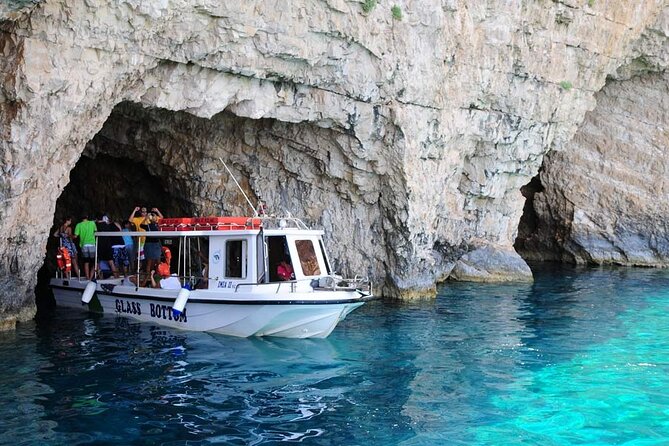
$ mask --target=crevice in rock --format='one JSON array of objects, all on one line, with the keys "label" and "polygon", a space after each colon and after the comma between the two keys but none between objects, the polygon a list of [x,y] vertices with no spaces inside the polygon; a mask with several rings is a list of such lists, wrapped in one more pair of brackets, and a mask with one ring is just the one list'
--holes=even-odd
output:
[{"label": "crevice in rock", "polygon": [[547,222],[543,222],[535,206],[539,205],[537,198],[543,194],[545,189],[541,181],[542,168],[530,181],[530,182],[520,188],[521,193],[526,200],[523,209],[523,213],[519,222],[517,236],[514,243],[514,247],[517,253],[526,261],[543,261],[558,260],[560,255],[559,250],[557,246],[542,239],[542,228]]},{"label": "crevice in rock", "polygon": [[537,214],[534,205],[534,197],[536,193],[544,192],[544,188],[541,183],[540,174],[536,174],[530,181],[520,189],[521,193],[526,200],[523,209],[523,213],[520,220],[518,228],[518,233],[514,245],[516,251],[522,254],[525,249],[525,242],[535,233],[539,223]]}]

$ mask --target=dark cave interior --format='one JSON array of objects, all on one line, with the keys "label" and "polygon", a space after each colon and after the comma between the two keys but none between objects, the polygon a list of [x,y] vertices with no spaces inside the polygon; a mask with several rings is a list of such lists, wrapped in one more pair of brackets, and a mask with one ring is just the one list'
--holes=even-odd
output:
[{"label": "dark cave interior", "polygon": [[122,224],[127,219],[136,206],[145,206],[149,209],[156,207],[165,215],[181,215],[189,211],[188,206],[170,194],[171,186],[166,180],[152,175],[143,163],[124,158],[118,158],[102,153],[92,158],[84,153],[70,173],[70,181],[64,189],[56,203],[54,218],[47,243],[45,261],[38,274],[38,283],[36,289],[36,300],[39,312],[48,311],[55,305],[47,281],[56,273],[56,254],[60,240],[52,235],[68,217],[73,217],[73,227],[85,216],[98,220],[103,213],[109,215],[111,220]]}]

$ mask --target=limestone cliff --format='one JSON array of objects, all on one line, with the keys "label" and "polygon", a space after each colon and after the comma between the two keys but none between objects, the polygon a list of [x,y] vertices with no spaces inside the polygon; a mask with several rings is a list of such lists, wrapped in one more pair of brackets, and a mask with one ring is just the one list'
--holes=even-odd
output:
[{"label": "limestone cliff", "polygon": [[528,188],[531,210],[524,218],[526,224],[522,224],[517,245],[524,257],[539,260],[554,260],[580,263],[661,266],[669,265],[669,152],[666,148],[669,144],[669,77],[665,71],[669,64],[667,33],[669,29],[669,12],[665,10],[634,44],[627,60],[608,80],[606,85],[595,96],[597,105],[585,118],[573,140],[552,152],[545,159],[540,174]]},{"label": "limestone cliff", "polygon": [[[512,249],[524,203],[520,188],[536,175],[546,153],[569,142],[609,76],[631,61],[640,37],[659,20],[666,6],[663,1],[554,1],[466,2],[462,0],[378,2],[370,9],[359,1],[323,0],[220,2],[209,0],[104,1],[48,0],[37,2],[10,2],[0,7],[0,73],[0,154],[3,168],[0,178],[0,320],[29,315],[36,270],[43,261],[45,243],[58,198],[81,154],[131,157],[145,163],[152,174],[173,176],[169,191],[194,212],[245,212],[216,161],[220,155],[231,161],[248,190],[266,200],[272,209],[288,209],[327,229],[341,270],[369,272],[388,296],[427,293],[456,267],[458,279],[529,279],[530,272]],[[402,14],[390,13],[396,3]]]}]

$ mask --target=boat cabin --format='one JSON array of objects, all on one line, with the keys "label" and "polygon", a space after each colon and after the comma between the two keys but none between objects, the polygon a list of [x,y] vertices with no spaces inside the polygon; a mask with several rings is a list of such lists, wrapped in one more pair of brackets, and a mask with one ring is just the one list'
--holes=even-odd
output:
[{"label": "boat cabin", "polygon": [[[202,218],[164,218],[159,225],[160,231],[123,233],[136,237],[146,237],[147,242],[151,239],[158,238],[162,246],[170,251],[170,271],[178,276],[183,286],[195,289],[237,290],[240,286],[285,282],[310,284],[311,280],[331,275],[332,271],[322,240],[323,231],[309,229],[298,219],[249,218],[243,217],[206,217]],[[96,236],[118,236],[119,232],[98,232]],[[290,266],[279,267],[283,260]]]}]

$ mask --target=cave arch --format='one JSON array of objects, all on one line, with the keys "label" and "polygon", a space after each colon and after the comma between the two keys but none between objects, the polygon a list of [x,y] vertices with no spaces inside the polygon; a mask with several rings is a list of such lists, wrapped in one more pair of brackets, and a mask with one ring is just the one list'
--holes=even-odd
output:
[{"label": "cave arch", "polygon": [[[70,174],[70,180],[57,201],[51,232],[70,214],[78,219],[83,211],[95,214],[106,212],[116,219],[125,220],[136,205],[160,208],[165,216],[200,215],[246,215],[252,212],[230,175],[226,173],[220,160],[224,159],[246,194],[256,203],[262,198],[271,212],[300,216],[311,226],[324,227],[329,241],[329,250],[338,272],[364,268],[371,277],[378,276],[383,261],[369,260],[386,258],[385,245],[373,242],[382,238],[378,178],[357,153],[360,144],[354,136],[335,129],[319,127],[310,123],[289,123],[271,119],[255,119],[240,117],[225,111],[208,118],[197,117],[189,113],[145,106],[130,102],[122,102],[116,106],[98,133],[87,143],[82,155]],[[55,267],[56,238],[49,237],[48,255],[39,276],[38,298]],[[363,230],[350,231],[350,227],[360,228],[371,221],[377,229],[373,239]]]},{"label": "cave arch", "polygon": [[125,220],[135,206],[156,207],[169,214],[186,212],[187,205],[172,195],[170,185],[162,178],[151,174],[143,163],[124,157],[114,157],[105,153],[100,153],[93,157],[84,153],[70,174],[70,181],[63,191],[57,202],[54,217],[54,226],[59,224],[67,215],[79,218],[84,213],[95,217],[104,212],[116,219]]},{"label": "cave arch", "polygon": [[[620,79],[610,79],[596,95],[597,106],[586,115],[573,139],[558,150],[553,150],[545,156],[539,174],[520,190],[527,199],[519,227],[515,248],[526,260],[555,261],[578,264],[665,267],[669,264],[669,228],[666,222],[669,206],[665,191],[669,189],[669,156],[665,126],[669,119],[669,74],[649,71]],[[637,61],[623,70],[639,69]]]}]

